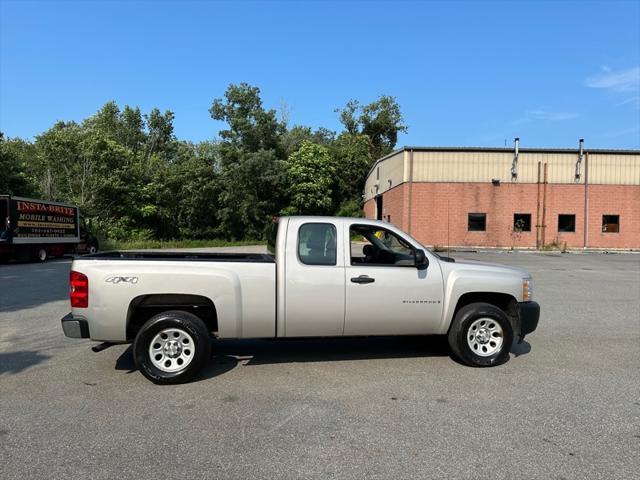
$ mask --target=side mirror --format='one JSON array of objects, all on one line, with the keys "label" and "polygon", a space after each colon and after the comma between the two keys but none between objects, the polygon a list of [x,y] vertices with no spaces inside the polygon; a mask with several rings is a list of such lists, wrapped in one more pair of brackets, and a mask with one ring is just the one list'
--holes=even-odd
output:
[{"label": "side mirror", "polygon": [[428,267],[429,263],[429,261],[424,251],[422,250],[416,250],[415,253],[415,257],[416,267],[419,269],[424,269]]}]

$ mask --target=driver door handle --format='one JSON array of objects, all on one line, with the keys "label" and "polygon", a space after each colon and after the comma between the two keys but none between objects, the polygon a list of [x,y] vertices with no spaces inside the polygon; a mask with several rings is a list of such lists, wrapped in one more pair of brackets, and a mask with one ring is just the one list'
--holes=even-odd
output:
[{"label": "driver door handle", "polygon": [[353,277],[350,279],[352,283],[365,284],[371,283],[375,282],[375,279],[370,277],[366,275],[361,275],[357,277]]}]

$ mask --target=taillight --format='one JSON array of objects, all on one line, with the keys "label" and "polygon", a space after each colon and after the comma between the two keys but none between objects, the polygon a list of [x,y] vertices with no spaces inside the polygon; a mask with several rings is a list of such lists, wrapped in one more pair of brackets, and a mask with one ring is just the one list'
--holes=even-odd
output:
[{"label": "taillight", "polygon": [[78,308],[88,308],[88,279],[86,275],[75,271],[71,271],[69,283],[70,287],[70,299],[71,307]]}]

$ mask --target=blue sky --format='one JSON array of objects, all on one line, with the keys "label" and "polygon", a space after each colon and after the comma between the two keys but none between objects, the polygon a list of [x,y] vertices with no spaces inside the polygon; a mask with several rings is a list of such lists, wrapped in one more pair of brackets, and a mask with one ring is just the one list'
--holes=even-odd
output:
[{"label": "blue sky", "polygon": [[341,129],[334,111],[352,97],[366,103],[383,93],[395,96],[401,105],[409,131],[399,139],[399,145],[502,146],[520,136],[522,146],[574,147],[581,136],[590,147],[640,148],[640,2],[333,2],[128,2],[108,1],[37,2],[0,0],[0,129],[8,136],[34,137],[58,120],[83,120],[108,100],[139,106],[145,112],[155,106],[175,111],[175,135],[195,141],[214,138],[221,126],[210,118],[208,109],[213,99],[222,96],[229,83],[246,82],[261,87],[265,107],[288,110],[290,123]]}]

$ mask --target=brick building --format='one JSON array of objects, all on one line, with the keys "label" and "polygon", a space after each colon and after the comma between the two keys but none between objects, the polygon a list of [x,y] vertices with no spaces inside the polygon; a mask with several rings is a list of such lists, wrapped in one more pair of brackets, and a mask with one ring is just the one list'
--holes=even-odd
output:
[{"label": "brick building", "polygon": [[555,149],[519,148],[517,138],[513,148],[477,148],[405,147],[378,160],[368,174],[363,195],[365,217],[386,220],[405,230],[426,245],[449,246],[540,248],[545,245],[573,248],[640,249],[640,150],[621,150],[583,149],[582,140],[578,149]]}]

